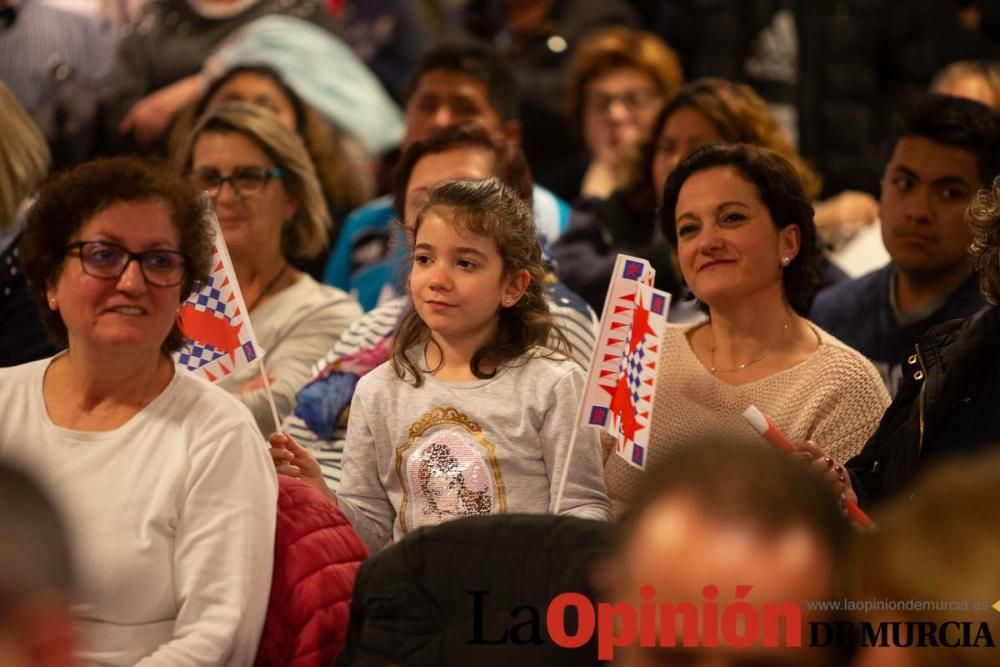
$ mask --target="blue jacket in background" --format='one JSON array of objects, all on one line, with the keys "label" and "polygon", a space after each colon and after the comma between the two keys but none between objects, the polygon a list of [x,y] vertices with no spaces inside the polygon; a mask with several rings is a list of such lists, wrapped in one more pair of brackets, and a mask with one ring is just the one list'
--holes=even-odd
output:
[{"label": "blue jacket in background", "polygon": [[906,357],[911,354],[916,340],[932,327],[952,319],[967,318],[987,304],[979,289],[978,276],[974,273],[952,293],[940,308],[927,318],[904,325],[898,324],[890,302],[890,288],[894,265],[890,263],[884,267],[853,280],[838,283],[818,293],[812,305],[810,319],[823,329],[868,358],[878,369],[891,394],[895,394]]}]

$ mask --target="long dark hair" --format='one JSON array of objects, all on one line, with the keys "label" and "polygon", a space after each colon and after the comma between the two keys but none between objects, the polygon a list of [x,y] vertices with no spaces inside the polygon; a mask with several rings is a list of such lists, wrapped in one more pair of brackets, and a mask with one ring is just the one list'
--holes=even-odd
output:
[{"label": "long dark hair", "polygon": [[[568,356],[569,344],[562,332],[555,326],[542,286],[545,272],[537,231],[532,213],[521,197],[495,177],[479,180],[460,180],[448,182],[430,191],[426,200],[416,213],[411,241],[411,251],[426,215],[431,212],[440,213],[455,226],[494,240],[503,263],[502,279],[524,270],[528,272],[530,281],[524,293],[514,306],[500,308],[497,315],[499,321],[495,334],[477,350],[470,361],[470,369],[476,378],[492,378],[497,371],[484,371],[481,366],[487,361],[499,366],[514,361],[536,347],[554,348],[542,356]],[[435,344],[427,326],[411,303],[398,328],[393,344],[391,361],[397,376],[404,380],[410,379],[417,388],[423,383],[421,371],[407,352],[418,343]]]}]

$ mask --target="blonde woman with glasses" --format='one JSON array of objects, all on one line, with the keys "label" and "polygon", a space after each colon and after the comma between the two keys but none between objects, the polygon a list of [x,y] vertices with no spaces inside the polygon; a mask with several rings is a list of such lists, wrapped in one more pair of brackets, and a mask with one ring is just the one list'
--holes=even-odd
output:
[{"label": "blonde woman with glasses", "polygon": [[[280,419],[292,410],[296,391],[311,377],[311,363],[323,356],[349,324],[362,314],[357,302],[338,289],[321,285],[291,264],[314,257],[327,246],[328,213],[314,167],[299,136],[268,109],[242,103],[227,103],[210,111],[200,119],[179,158],[194,187],[210,194],[259,343],[267,351],[266,364]],[[258,368],[251,367],[220,380],[219,385],[233,393],[250,408],[263,432],[276,430]]]}]

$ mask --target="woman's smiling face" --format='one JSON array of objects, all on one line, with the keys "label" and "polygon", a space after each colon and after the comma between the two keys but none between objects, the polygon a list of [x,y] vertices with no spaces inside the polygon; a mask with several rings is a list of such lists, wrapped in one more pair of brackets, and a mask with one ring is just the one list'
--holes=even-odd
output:
[{"label": "woman's smiling face", "polygon": [[679,192],[675,213],[678,261],[686,283],[698,299],[707,305],[746,296],[781,284],[780,266],[783,258],[793,259],[798,251],[798,226],[791,225],[778,230],[756,187],[732,167],[713,167],[693,174],[685,181]]},{"label": "woman's smiling face", "polygon": [[[80,255],[72,253],[65,258],[59,275],[46,291],[50,308],[58,311],[66,327],[70,347],[85,346],[145,347],[156,354],[174,325],[182,286],[161,287],[147,283],[137,260],[129,261],[119,278],[99,278],[84,272]],[[90,218],[72,238],[71,242],[92,241],[116,244],[131,252],[154,250],[179,251],[180,235],[166,207],[158,201],[116,202]]]}]

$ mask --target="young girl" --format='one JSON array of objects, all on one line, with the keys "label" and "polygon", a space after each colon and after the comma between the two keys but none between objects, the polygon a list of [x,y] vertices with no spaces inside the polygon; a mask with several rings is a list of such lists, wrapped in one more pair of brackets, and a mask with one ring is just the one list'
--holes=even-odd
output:
[{"label": "young girl", "polygon": [[[342,481],[335,500],[373,551],[419,527],[464,516],[512,512],[554,512],[556,490],[567,456],[570,435],[585,377],[577,364],[546,347],[556,335],[541,287],[543,268],[532,215],[522,199],[494,178],[475,181],[452,181],[430,191],[414,216],[409,290],[412,303],[394,338],[392,358],[360,379],[351,405]],[[603,480],[599,442],[593,430],[583,428],[578,435],[560,512],[589,518],[608,519],[610,511]],[[302,478],[329,493],[311,454],[285,435],[273,435],[271,452],[279,472]]]}]

